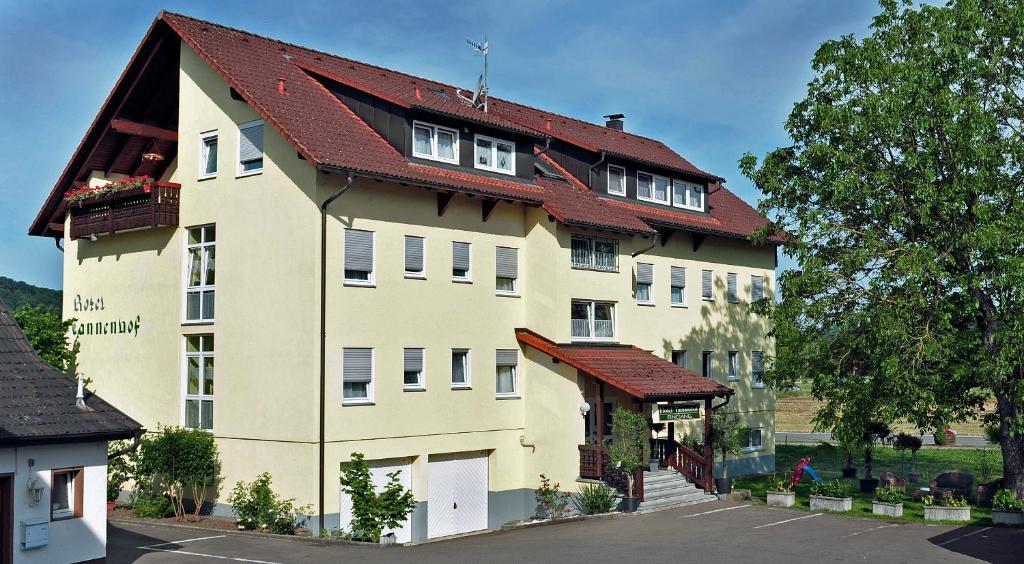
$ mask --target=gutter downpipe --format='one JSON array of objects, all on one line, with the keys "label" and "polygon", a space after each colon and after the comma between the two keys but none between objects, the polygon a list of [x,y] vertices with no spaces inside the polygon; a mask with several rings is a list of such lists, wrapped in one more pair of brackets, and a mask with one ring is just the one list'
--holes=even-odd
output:
[{"label": "gutter downpipe", "polygon": [[651,244],[648,246],[632,253],[630,257],[635,258],[640,255],[653,248],[657,243],[660,237],[660,233],[655,233],[652,238]]},{"label": "gutter downpipe", "polygon": [[319,465],[318,508],[318,532],[324,530],[325,470],[325,419],[326,345],[326,302],[327,232],[327,207],[352,187],[355,177],[354,173],[348,172],[346,184],[322,203],[320,207],[321,215],[321,245],[320,276],[320,352],[319,359],[320,363],[319,386]]},{"label": "gutter downpipe", "polygon": [[606,156],[607,156],[605,151],[601,151],[601,157],[599,161],[593,165],[588,169],[588,182],[587,186],[593,191],[592,178],[592,174],[595,168],[596,168],[603,164],[606,160]]}]

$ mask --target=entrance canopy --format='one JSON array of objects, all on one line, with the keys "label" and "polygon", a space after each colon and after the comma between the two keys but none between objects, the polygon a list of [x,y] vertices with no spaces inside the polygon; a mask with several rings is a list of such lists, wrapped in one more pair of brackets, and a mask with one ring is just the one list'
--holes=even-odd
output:
[{"label": "entrance canopy", "polygon": [[619,389],[643,401],[655,401],[723,397],[732,395],[734,390],[661,358],[647,351],[631,345],[607,344],[558,344],[528,329],[518,327],[516,334],[518,340],[582,372]]}]

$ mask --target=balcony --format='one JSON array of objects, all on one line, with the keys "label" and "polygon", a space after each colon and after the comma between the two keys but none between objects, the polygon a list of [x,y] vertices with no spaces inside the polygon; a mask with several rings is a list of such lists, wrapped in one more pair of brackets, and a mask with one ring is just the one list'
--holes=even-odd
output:
[{"label": "balcony", "polygon": [[94,235],[111,234],[130,230],[168,226],[179,226],[179,198],[180,184],[165,182],[154,182],[144,186],[90,197],[66,204],[71,215],[70,234],[71,239],[77,239]]}]

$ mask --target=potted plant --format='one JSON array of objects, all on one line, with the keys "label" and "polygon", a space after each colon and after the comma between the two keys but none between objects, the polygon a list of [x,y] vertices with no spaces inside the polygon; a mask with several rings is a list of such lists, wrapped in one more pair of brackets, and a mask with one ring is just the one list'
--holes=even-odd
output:
[{"label": "potted plant", "polygon": [[871,493],[876,490],[880,482],[878,478],[873,477],[873,451],[877,441],[883,441],[891,434],[891,430],[884,422],[872,421],[868,425],[862,437],[862,444],[864,448],[865,454],[864,464],[865,472],[864,478],[860,479],[860,491],[864,493]]},{"label": "potted plant", "polygon": [[[907,474],[908,481],[913,482],[919,481],[920,475],[916,470],[916,452],[921,448],[923,443],[920,437],[915,436],[902,432],[896,436],[893,447],[900,452],[900,461],[901,471]],[[911,468],[909,472],[906,472],[904,461],[904,457],[907,450],[911,451]]]},{"label": "potted plant", "polygon": [[947,521],[966,522],[971,520],[971,508],[966,499],[959,497],[951,497],[940,500],[936,500],[934,496],[928,495],[923,498],[924,508],[924,519],[930,521]]},{"label": "potted plant", "polygon": [[846,481],[839,479],[829,481],[817,482],[811,485],[810,508],[813,511],[843,512],[852,510],[852,497],[849,496],[849,485]]},{"label": "potted plant", "polygon": [[876,489],[872,507],[873,514],[894,517],[902,517],[903,513],[903,492],[894,486],[884,486]]},{"label": "potted plant", "polygon": [[627,481],[627,496],[623,498],[620,507],[623,512],[634,512],[639,504],[639,498],[635,495],[634,472],[644,466],[644,461],[649,459],[649,434],[647,420],[643,414],[617,406],[612,413],[612,426],[614,439],[609,444],[609,455],[612,463],[625,473]]},{"label": "potted plant", "polygon": [[735,414],[729,414],[722,411],[717,411],[713,414],[712,431],[710,438],[710,443],[714,452],[721,455],[722,463],[721,477],[715,479],[715,489],[720,494],[731,494],[731,480],[728,476],[728,466],[727,461],[729,455],[740,454],[741,434],[743,430],[740,426],[739,417]]},{"label": "potted plant", "polygon": [[767,505],[775,507],[793,507],[795,504],[795,498],[796,494],[793,490],[793,486],[790,481],[782,478],[778,478],[774,473],[769,480],[766,495]]},{"label": "potted plant", "polygon": [[1024,500],[1018,499],[1012,490],[1000,489],[994,496],[992,500],[992,521],[994,525],[1015,526],[1024,526]]}]

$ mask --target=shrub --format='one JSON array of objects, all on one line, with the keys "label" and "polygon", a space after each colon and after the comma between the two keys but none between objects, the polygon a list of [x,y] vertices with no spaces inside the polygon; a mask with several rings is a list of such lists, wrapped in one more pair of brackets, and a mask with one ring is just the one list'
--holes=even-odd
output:
[{"label": "shrub", "polygon": [[161,489],[173,503],[175,514],[179,521],[185,519],[184,494],[189,491],[195,504],[194,516],[198,517],[206,498],[207,484],[217,481],[219,469],[218,453],[212,434],[204,431],[175,427],[159,429],[155,437],[142,437],[136,473]]},{"label": "shrub", "polygon": [[946,498],[943,500],[943,504],[945,507],[958,508],[968,507],[968,502],[965,498],[953,496],[953,497]]},{"label": "shrub", "polygon": [[[107,486],[107,501],[116,501],[124,484],[134,475],[137,450],[130,450],[129,444],[125,441],[110,441],[108,445]],[[109,455],[118,455],[112,457]]]},{"label": "shrub", "polygon": [[792,483],[788,480],[784,478],[780,478],[774,473],[768,480],[768,485],[767,492],[785,492],[787,493],[792,491],[793,487]]},{"label": "shrub", "polygon": [[1006,510],[1004,511],[1024,510],[1024,500],[1018,499],[1012,490],[1004,489],[1000,489],[994,496],[992,500],[992,505],[993,509]]},{"label": "shrub", "polygon": [[681,436],[678,442],[682,445],[699,454],[703,455],[704,449],[703,437],[687,433]]},{"label": "shrub", "polygon": [[535,492],[535,497],[537,502],[543,510],[544,516],[553,519],[557,519],[563,517],[567,511],[572,497],[570,493],[559,491],[560,484],[556,483],[552,486],[550,480],[544,474],[540,474],[541,482],[540,486]]},{"label": "shrub", "polygon": [[838,479],[828,481],[816,482],[811,485],[811,495],[839,498],[844,498],[849,496],[849,485],[846,481]]},{"label": "shrub", "polygon": [[593,515],[611,512],[615,508],[617,501],[617,496],[615,490],[604,484],[586,484],[577,491],[575,502],[580,512],[587,515]]},{"label": "shrub", "polygon": [[175,515],[174,507],[170,499],[165,496],[155,492],[148,488],[136,488],[133,492],[130,498],[130,502],[133,514],[137,517],[144,518],[157,518],[161,519]]},{"label": "shrub", "polygon": [[307,515],[311,510],[311,506],[296,507],[293,499],[282,500],[272,489],[270,475],[264,471],[251,483],[239,481],[228,498],[228,502],[233,506],[233,512],[239,527],[248,530],[263,530],[276,534],[291,535],[295,533],[295,529],[305,524]]},{"label": "shrub", "polygon": [[902,503],[904,499],[904,495],[902,491],[895,487],[891,486],[883,486],[876,489],[875,496],[875,500],[883,503],[896,504]]},{"label": "shrub", "polygon": [[340,481],[343,491],[351,497],[353,518],[351,527],[353,538],[378,543],[384,528],[398,528],[415,507],[416,501],[411,491],[405,489],[401,484],[399,478],[401,470],[387,474],[388,480],[381,493],[377,493],[368,467],[361,453],[355,452],[351,454],[352,461],[344,466]]}]

